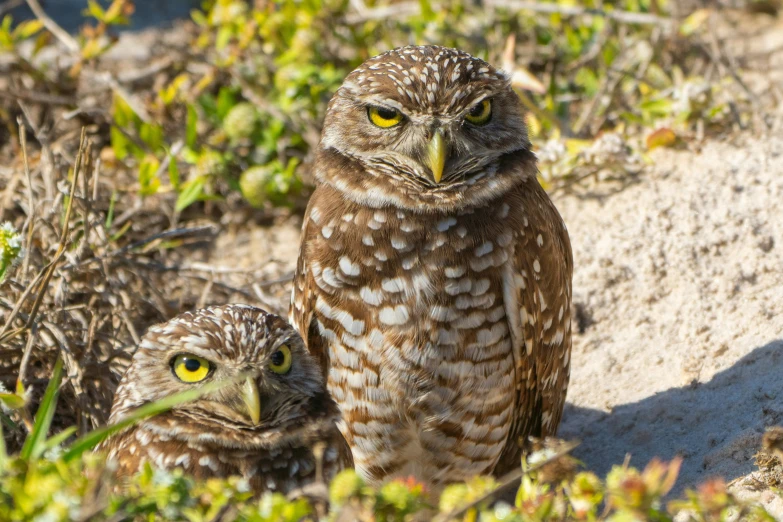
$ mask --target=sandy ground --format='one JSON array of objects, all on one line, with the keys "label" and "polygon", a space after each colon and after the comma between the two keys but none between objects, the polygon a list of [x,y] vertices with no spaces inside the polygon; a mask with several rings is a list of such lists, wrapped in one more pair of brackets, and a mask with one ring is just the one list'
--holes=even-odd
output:
[{"label": "sandy ground", "polygon": [[[624,187],[599,187],[596,191],[563,197],[556,200],[571,233],[575,260],[574,297],[576,326],[569,401],[560,435],[584,441],[575,453],[592,469],[603,473],[630,453],[633,465],[642,466],[655,455],[668,459],[679,454],[685,458],[678,486],[679,490],[718,474],[732,480],[750,473],[764,427],[783,422],[783,139],[753,141],[738,147],[717,143],[708,143],[700,153],[661,151],[655,155],[657,165]],[[781,506],[781,500],[765,494],[765,498]]]},{"label": "sandy ground", "polygon": [[[765,427],[783,422],[783,168],[783,138],[752,141],[740,146],[711,142],[700,152],[662,150],[654,155],[655,165],[622,185],[605,182],[592,188],[554,198],[567,224],[574,248],[574,348],[569,399],[560,436],[583,441],[575,453],[590,469],[603,474],[630,454],[632,464],[642,468],[654,455],[668,460],[678,454],[685,458],[675,494],[717,475],[733,480],[754,471],[753,457]],[[298,247],[299,219],[293,218],[272,228],[240,228],[237,236],[226,236],[216,250],[215,264],[262,263],[275,258],[276,275],[292,270]],[[269,290],[268,305],[280,312],[287,304],[289,286]],[[783,519],[783,500],[768,492],[756,495]]]}]

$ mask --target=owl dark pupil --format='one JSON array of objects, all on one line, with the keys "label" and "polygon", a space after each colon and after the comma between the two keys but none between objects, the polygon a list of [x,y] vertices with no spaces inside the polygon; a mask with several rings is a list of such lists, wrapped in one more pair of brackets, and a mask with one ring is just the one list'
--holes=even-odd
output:
[{"label": "owl dark pupil", "polygon": [[484,107],[484,102],[482,102],[473,107],[470,111],[470,115],[473,117],[477,117],[481,115],[483,113]]},{"label": "owl dark pupil", "polygon": [[274,366],[281,366],[285,361],[285,355],[281,352],[283,351],[277,351],[271,356],[271,361]]},{"label": "owl dark pupil", "polygon": [[201,363],[198,360],[194,359],[186,359],[184,363],[184,365],[187,371],[192,372],[198,371],[201,367]]},{"label": "owl dark pupil", "polygon": [[381,118],[386,119],[394,119],[397,115],[397,111],[390,109],[382,108],[377,109],[377,113]]}]

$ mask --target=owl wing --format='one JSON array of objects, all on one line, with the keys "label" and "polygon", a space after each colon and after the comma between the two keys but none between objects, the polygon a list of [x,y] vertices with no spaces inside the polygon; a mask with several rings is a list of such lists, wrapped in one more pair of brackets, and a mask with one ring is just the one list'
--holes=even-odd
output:
[{"label": "owl wing", "polygon": [[495,471],[498,476],[519,467],[521,452],[529,436],[542,437],[554,435],[559,424],[564,406],[570,371],[571,333],[570,309],[573,262],[570,242],[564,222],[544,191],[538,186],[532,192],[536,197],[532,205],[526,207],[543,215],[523,219],[524,226],[518,231],[514,254],[504,268],[504,301],[511,331],[516,372],[517,401],[509,437]]},{"label": "owl wing", "polygon": [[307,348],[318,360],[325,377],[327,376],[329,364],[328,346],[319,332],[317,322],[313,313],[317,296],[314,276],[309,265],[312,254],[309,250],[309,246],[315,244],[315,237],[318,231],[311,217],[311,211],[317,194],[313,194],[304,216],[300,247],[300,252],[294,277],[291,302],[289,313],[289,321],[302,337]]}]

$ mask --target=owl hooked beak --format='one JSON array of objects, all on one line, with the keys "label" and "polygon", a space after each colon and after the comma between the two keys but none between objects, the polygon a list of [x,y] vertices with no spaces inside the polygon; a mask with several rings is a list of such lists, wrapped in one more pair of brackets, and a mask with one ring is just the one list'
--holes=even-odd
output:
[{"label": "owl hooked beak", "polygon": [[249,415],[249,416],[255,426],[259,424],[261,413],[261,406],[258,386],[254,377],[247,377],[242,386],[242,402],[246,409],[247,410],[237,412],[243,415]]},{"label": "owl hooked beak", "polygon": [[447,142],[441,129],[437,129],[430,140],[428,146],[428,156],[429,166],[432,172],[434,180],[437,184],[441,180],[446,159],[447,153]]}]

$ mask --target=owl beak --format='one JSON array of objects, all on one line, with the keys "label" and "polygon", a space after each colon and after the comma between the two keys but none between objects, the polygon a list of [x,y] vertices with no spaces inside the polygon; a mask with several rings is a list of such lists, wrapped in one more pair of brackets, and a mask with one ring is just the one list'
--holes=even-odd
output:
[{"label": "owl beak", "polygon": [[442,132],[439,128],[433,135],[428,145],[428,159],[435,183],[439,183],[442,177],[444,167],[447,153],[447,142]]},{"label": "owl beak", "polygon": [[242,398],[247,410],[242,414],[248,414],[254,425],[259,424],[261,413],[261,406],[259,392],[257,384],[253,377],[247,377],[242,387]]}]

